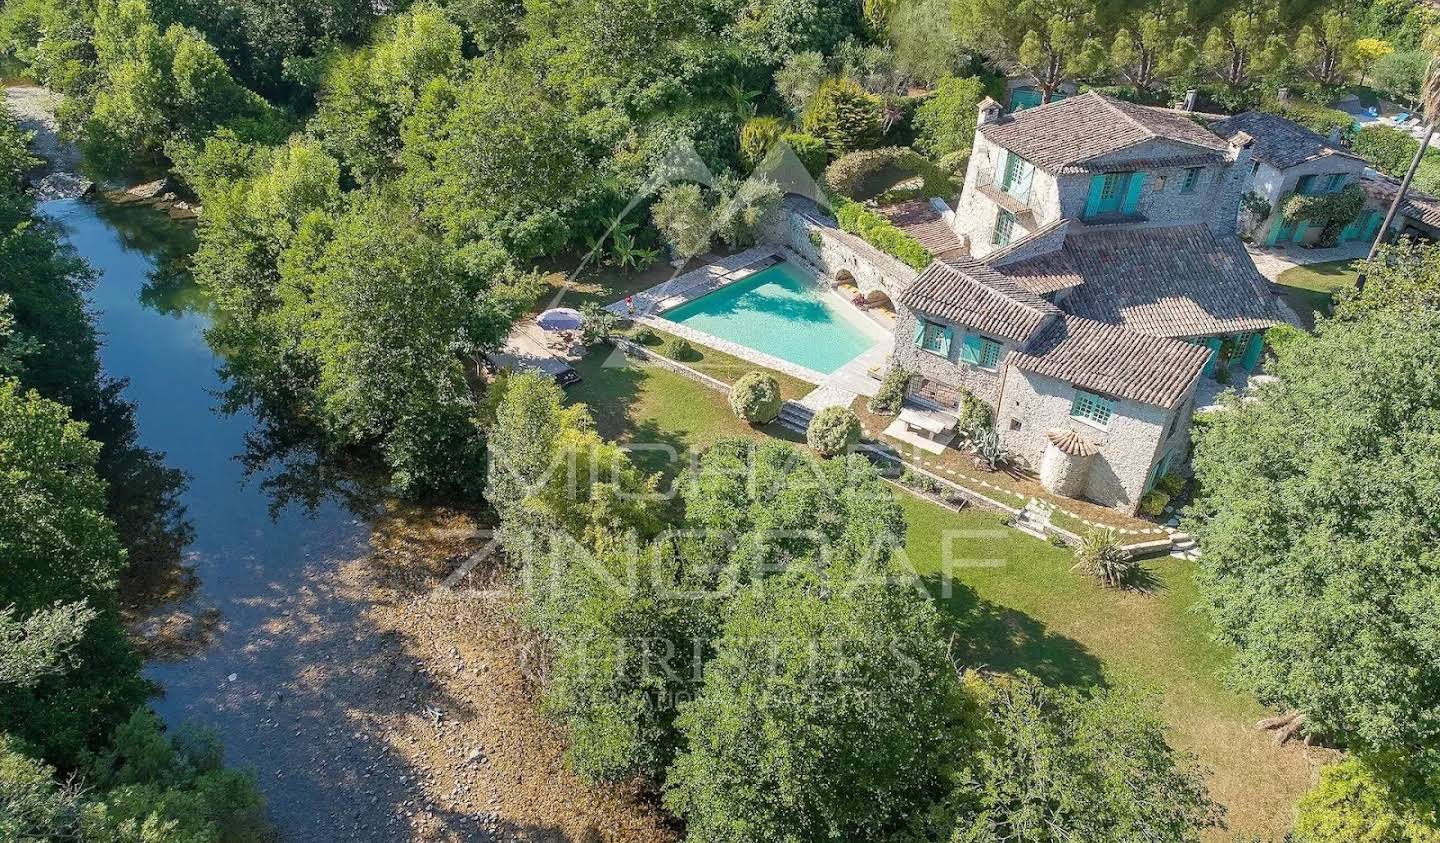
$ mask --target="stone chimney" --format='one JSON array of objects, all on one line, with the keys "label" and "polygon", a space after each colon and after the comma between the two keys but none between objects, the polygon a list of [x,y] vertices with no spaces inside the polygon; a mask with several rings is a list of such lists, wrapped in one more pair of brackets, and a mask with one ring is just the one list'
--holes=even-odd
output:
[{"label": "stone chimney", "polygon": [[1244,194],[1249,190],[1253,159],[1253,137],[1242,131],[1236,133],[1229,141],[1225,156],[1226,166],[1212,196],[1211,216],[1209,223],[1212,230],[1219,236],[1234,235],[1238,233],[1240,205]]},{"label": "stone chimney", "polygon": [[1198,94],[1198,89],[1192,88],[1186,91],[1182,102],[1181,109],[1186,112],[1192,112],[1196,109]]},{"label": "stone chimney", "polygon": [[987,95],[978,105],[978,116],[977,125],[983,125],[996,122],[999,120],[1003,109],[999,103]]}]

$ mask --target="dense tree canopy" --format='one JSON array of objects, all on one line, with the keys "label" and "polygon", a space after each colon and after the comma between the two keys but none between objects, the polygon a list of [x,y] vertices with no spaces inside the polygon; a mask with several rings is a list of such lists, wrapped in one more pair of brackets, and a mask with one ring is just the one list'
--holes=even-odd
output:
[{"label": "dense tree canopy", "polygon": [[1435,445],[1440,432],[1440,386],[1434,361],[1440,358],[1440,311],[1428,307],[1381,308],[1360,318],[1322,323],[1318,337],[1285,344],[1272,370],[1282,381],[1259,392],[1260,401],[1239,403],[1207,420],[1198,437],[1194,464],[1203,493],[1193,519],[1204,548],[1201,582],[1220,636],[1237,648],[1232,672],[1266,702],[1299,710],[1307,718],[1309,729],[1357,747],[1375,749],[1433,746],[1440,740],[1440,621],[1433,610],[1440,595],[1440,561],[1436,549],[1440,487]]}]

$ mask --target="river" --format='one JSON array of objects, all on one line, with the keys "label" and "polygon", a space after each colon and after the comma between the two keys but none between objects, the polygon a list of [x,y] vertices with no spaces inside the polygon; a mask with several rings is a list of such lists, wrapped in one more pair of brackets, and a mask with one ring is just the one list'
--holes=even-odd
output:
[{"label": "river", "polygon": [[228,763],[254,769],[279,832],[290,840],[393,840],[407,836],[393,825],[418,795],[413,773],[369,728],[374,718],[415,702],[399,692],[395,674],[410,672],[393,640],[373,633],[364,619],[367,598],[335,577],[339,563],[367,553],[370,532],[365,517],[347,509],[343,497],[323,488],[313,507],[277,498],[265,481],[278,478],[273,464],[250,473],[242,459],[258,426],[251,414],[221,411],[221,360],[204,338],[211,319],[207,303],[182,268],[192,233],[151,208],[105,205],[102,200],[57,200],[42,203],[41,211],[62,224],[70,242],[99,275],[90,298],[103,339],[102,364],[108,376],[130,380],[124,396],[135,405],[141,444],[165,452],[167,464],[190,475],[183,499],[195,536],[186,553],[200,584],[181,608],[188,616],[216,618],[209,641],[176,659],[150,662],[145,674],[164,690],[152,704],[169,724],[195,720],[214,728],[224,740]]}]

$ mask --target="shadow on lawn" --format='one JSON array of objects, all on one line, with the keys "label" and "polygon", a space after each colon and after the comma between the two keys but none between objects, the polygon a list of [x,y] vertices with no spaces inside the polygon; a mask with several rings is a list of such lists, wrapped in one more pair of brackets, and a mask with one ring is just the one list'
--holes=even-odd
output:
[{"label": "shadow on lawn", "polygon": [[946,584],[939,573],[923,579],[949,621],[947,632],[954,632],[952,654],[961,666],[988,671],[1011,672],[1024,669],[1049,685],[1061,684],[1084,687],[1105,686],[1101,662],[1078,641],[1049,631],[1044,623],[1026,614],[985,600],[971,587],[953,578]]}]

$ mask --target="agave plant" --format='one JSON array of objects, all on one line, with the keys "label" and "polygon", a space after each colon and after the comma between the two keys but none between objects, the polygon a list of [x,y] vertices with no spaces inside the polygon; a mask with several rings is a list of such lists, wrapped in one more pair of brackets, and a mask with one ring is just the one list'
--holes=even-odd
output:
[{"label": "agave plant", "polygon": [[1107,587],[1120,588],[1129,582],[1136,568],[1136,562],[1123,547],[1114,528],[1088,532],[1081,540],[1075,551],[1076,562],[1072,569],[1079,569],[1098,580]]}]

